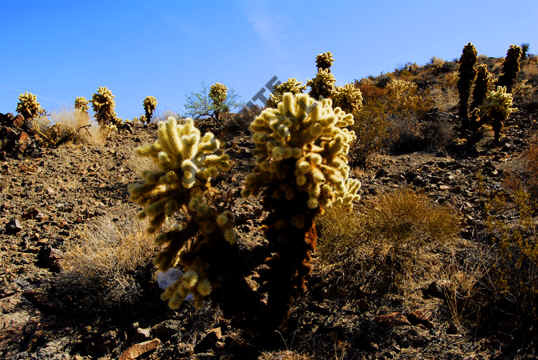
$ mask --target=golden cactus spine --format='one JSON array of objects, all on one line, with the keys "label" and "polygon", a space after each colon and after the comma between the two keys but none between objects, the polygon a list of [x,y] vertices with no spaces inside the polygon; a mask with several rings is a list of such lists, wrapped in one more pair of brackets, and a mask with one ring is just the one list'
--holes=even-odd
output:
[{"label": "golden cactus spine", "polygon": [[476,74],[474,67],[477,60],[477,51],[474,45],[469,42],[463,49],[459,62],[459,77],[457,85],[459,93],[459,114],[462,124],[462,128],[466,129],[469,128],[468,105],[471,92],[471,87]]},{"label": "golden cactus spine", "polygon": [[520,46],[516,45],[510,45],[503,63],[503,74],[499,78],[497,84],[499,86],[504,86],[509,93],[512,93],[512,88],[517,78],[517,74],[519,73],[520,69],[520,62],[522,55],[522,50]]},{"label": "golden cactus spine", "polygon": [[149,124],[153,115],[154,110],[156,109],[157,103],[157,99],[153,96],[148,96],[143,100],[143,105],[145,113],[145,122]]}]

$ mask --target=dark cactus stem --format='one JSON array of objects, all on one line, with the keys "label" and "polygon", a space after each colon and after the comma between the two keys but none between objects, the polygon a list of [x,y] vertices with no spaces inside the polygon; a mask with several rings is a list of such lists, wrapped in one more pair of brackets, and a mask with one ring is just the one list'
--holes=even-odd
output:
[{"label": "dark cactus stem", "polygon": [[500,86],[506,86],[507,92],[511,93],[519,71],[520,71],[520,62],[522,54],[522,50],[519,46],[515,45],[511,45],[507,52],[503,65],[503,74],[499,78],[497,85]]},{"label": "dark cactus stem", "polygon": [[471,107],[470,107],[472,115],[471,116],[471,125],[473,131],[476,131],[480,125],[477,120],[478,118],[476,110],[479,106],[483,104],[490,86],[491,79],[491,75],[489,72],[486,64],[482,64],[477,66],[477,70],[476,79],[475,78],[473,93]]},{"label": "dark cactus stem", "polygon": [[463,129],[469,129],[468,105],[472,84],[476,74],[474,67],[477,60],[477,51],[472,43],[468,43],[463,49],[463,51],[459,61],[460,65],[459,70],[459,79],[457,84],[459,92],[460,101],[459,108],[459,115],[461,119]]},{"label": "dark cactus stem", "polygon": [[[262,292],[267,291],[268,295],[268,309],[266,322],[271,329],[284,325],[288,317],[290,306],[295,298],[306,291],[306,283],[312,268],[311,259],[316,247],[317,237],[314,220],[320,209],[310,209],[306,206],[308,198],[307,193],[301,193],[292,200],[276,199],[272,197],[273,191],[278,189],[270,187],[266,192],[264,199],[264,206],[275,210],[268,217],[266,221],[266,236],[269,241],[271,255],[266,259],[267,271],[262,277],[265,283],[262,287]],[[298,218],[302,219],[302,227],[300,228],[293,224],[293,220]],[[296,181],[292,170],[289,177],[290,183]]]}]

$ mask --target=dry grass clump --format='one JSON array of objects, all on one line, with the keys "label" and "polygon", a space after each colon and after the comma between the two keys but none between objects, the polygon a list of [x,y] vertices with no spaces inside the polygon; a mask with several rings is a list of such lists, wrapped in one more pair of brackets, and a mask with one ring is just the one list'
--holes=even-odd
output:
[{"label": "dry grass clump", "polygon": [[258,358],[258,360],[308,360],[312,359],[311,357],[297,353],[292,351],[286,350],[287,351],[269,352],[263,352]]},{"label": "dry grass clump", "polygon": [[109,216],[104,216],[89,224],[80,233],[80,239],[76,241],[71,241],[65,244],[65,249],[60,266],[62,270],[60,278],[66,289],[73,288],[83,288],[94,293],[97,302],[101,305],[113,305],[121,303],[131,303],[141,295],[140,278],[146,276],[147,270],[152,268],[152,259],[156,252],[154,242],[144,230],[144,225],[139,223],[135,216],[120,219]]},{"label": "dry grass clump", "polygon": [[86,112],[74,110],[76,111],[63,111],[51,114],[51,119],[54,124],[47,130],[47,134],[53,143],[57,144],[67,142],[97,145],[103,143],[104,139],[99,131],[99,127],[91,123],[88,115]]},{"label": "dry grass clump", "polygon": [[[367,201],[355,216],[346,215],[337,208],[328,211],[320,220],[320,239],[319,250],[322,261],[327,264],[334,264],[341,260],[343,255],[354,257],[353,261],[366,263],[364,276],[381,279],[387,287],[393,285],[400,286],[413,277],[419,277],[425,273],[432,261],[431,254],[459,234],[459,218],[451,208],[434,204],[427,196],[405,189],[382,195],[373,200]],[[365,284],[372,280],[364,278]]]}]

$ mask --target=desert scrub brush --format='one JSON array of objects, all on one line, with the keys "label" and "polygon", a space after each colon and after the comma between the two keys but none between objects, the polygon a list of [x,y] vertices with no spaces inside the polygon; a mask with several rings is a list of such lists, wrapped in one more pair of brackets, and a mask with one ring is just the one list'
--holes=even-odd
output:
[{"label": "desert scrub brush", "polygon": [[284,93],[288,92],[294,94],[299,94],[305,92],[306,86],[301,83],[294,78],[289,78],[288,80],[275,86],[274,87],[269,99],[266,104],[268,108],[269,107],[276,108],[281,101]]},{"label": "desert scrub brush", "polygon": [[497,86],[497,90],[489,91],[484,102],[479,108],[479,114],[487,119],[484,119],[491,124],[493,128],[495,136],[495,141],[498,143],[500,139],[501,132],[505,122],[513,111],[517,109],[512,107],[513,101],[512,94],[508,92],[504,86]]},{"label": "desert scrub brush", "polygon": [[474,66],[477,60],[477,51],[474,45],[469,42],[463,49],[459,62],[459,78],[457,84],[459,95],[459,115],[462,122],[462,128],[466,129],[469,128],[468,111],[468,104],[472,86],[476,73]]},{"label": "desert scrub brush", "polygon": [[510,45],[507,54],[503,63],[503,74],[499,77],[497,85],[506,87],[507,92],[512,93],[512,88],[517,78],[517,75],[520,70],[520,62],[522,55],[522,50],[520,46],[516,45]]},{"label": "desert scrub brush", "polygon": [[276,109],[270,108],[263,111],[249,126],[253,134],[255,165],[254,172],[246,177],[243,196],[261,194],[264,206],[270,213],[266,221],[266,235],[274,255],[267,259],[268,268],[266,285],[269,296],[268,322],[277,323],[285,317],[290,303],[295,296],[306,288],[306,277],[311,271],[311,256],[316,244],[315,217],[327,208],[337,203],[350,210],[354,201],[359,199],[360,182],[349,177],[350,169],[346,161],[351,142],[356,138],[354,132],[346,129],[353,124],[353,116],[337,108],[333,109],[331,98],[317,101],[308,95],[286,93]]},{"label": "desert scrub brush", "polygon": [[178,212],[184,215],[185,220],[170,230],[162,233],[156,238],[158,244],[164,246],[155,261],[159,271],[166,271],[172,267],[181,267],[184,272],[178,280],[164,291],[162,297],[172,309],[177,309],[189,294],[193,296],[196,304],[211,293],[214,288],[219,286],[219,272],[229,266],[226,262],[231,260],[226,254],[232,252],[236,236],[232,227],[232,214],[228,211],[220,211],[210,201],[212,190],[209,182],[221,171],[229,170],[231,165],[229,157],[220,150],[220,143],[210,131],[202,136],[189,117],[180,125],[174,117],[169,117],[167,121],[158,124],[158,138],[154,143],[139,147],[136,152],[141,156],[150,157],[156,165],[157,170],[146,170],[143,174],[144,182],[129,186],[130,199],[144,207],[138,216],[149,219],[149,232],[154,233],[161,228],[166,219]]},{"label": "desert scrub brush", "polygon": [[143,105],[145,113],[145,117],[144,119],[147,124],[149,124],[153,115],[154,110],[156,109],[157,103],[157,99],[153,96],[148,96],[143,100]]}]

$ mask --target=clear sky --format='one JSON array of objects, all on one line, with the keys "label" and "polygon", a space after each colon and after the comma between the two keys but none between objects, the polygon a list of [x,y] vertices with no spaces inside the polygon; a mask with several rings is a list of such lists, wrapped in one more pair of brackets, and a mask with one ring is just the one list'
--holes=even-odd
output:
[{"label": "clear sky", "polygon": [[259,1],[237,0],[219,1],[57,0],[0,0],[0,12],[2,20],[0,40],[0,112],[15,112],[18,95],[26,90],[36,94],[43,107],[51,112],[72,108],[75,96],[84,96],[89,99],[99,86],[107,86],[116,97],[118,115],[124,119],[143,114],[142,101],[146,95],[156,96],[159,102],[158,112],[171,111],[183,113],[186,94],[217,81],[235,89],[245,103],[274,75],[283,81],[292,76],[303,82],[313,76],[315,72],[314,58],[320,52],[331,51],[336,59],[332,69],[339,85],[367,76],[391,71],[407,62],[426,63],[434,56],[448,60],[460,57],[462,47],[469,41],[475,44],[480,54],[499,57],[504,55],[510,44],[530,43],[530,53],[535,53],[538,46],[538,0],[498,1],[453,0],[301,1]]}]

